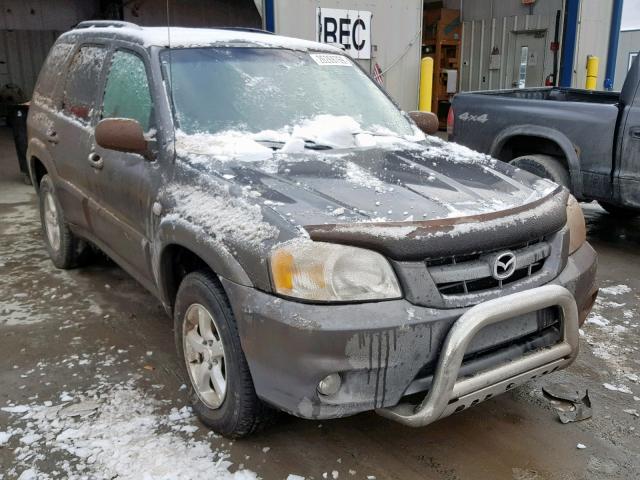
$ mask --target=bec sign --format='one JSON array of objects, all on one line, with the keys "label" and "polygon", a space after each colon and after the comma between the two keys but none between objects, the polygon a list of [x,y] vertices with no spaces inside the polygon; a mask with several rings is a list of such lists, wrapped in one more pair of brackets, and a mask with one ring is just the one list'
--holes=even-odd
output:
[{"label": "bec sign", "polygon": [[317,22],[316,23],[316,37],[319,42],[331,44],[341,47],[354,59],[371,59],[371,12],[365,11],[323,8],[317,6],[316,11]]}]

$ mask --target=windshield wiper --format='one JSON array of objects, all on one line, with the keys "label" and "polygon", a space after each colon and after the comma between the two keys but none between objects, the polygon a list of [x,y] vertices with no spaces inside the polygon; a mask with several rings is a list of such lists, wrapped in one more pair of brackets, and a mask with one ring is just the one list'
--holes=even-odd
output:
[{"label": "windshield wiper", "polygon": [[[333,149],[333,146],[318,143],[311,140],[304,140],[305,149],[316,150],[326,150]],[[286,142],[273,140],[254,140],[258,143],[263,144],[274,150],[278,150],[284,146]]]}]

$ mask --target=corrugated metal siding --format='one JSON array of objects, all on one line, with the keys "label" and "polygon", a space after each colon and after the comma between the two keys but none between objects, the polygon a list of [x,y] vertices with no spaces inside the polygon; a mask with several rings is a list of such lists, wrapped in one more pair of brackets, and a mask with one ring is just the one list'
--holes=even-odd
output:
[{"label": "corrugated metal siding", "polygon": [[0,30],[0,63],[0,87],[9,84],[18,85],[25,95],[26,99],[30,98],[41,66],[50,48],[58,36],[58,32],[45,30]]},{"label": "corrugated metal siding", "polygon": [[629,61],[629,54],[640,52],[640,30],[632,30],[630,31],[622,31],[620,35],[616,65],[614,89],[619,91],[622,87],[628,71]]},{"label": "corrugated metal siding", "polygon": [[406,110],[416,110],[418,103],[418,90],[420,69],[422,15],[423,5],[422,0],[321,0],[277,0],[275,4],[275,15],[276,33],[311,40],[316,40],[316,7],[363,10],[372,12],[371,34],[372,50],[372,59],[359,61],[366,71],[371,72],[376,61],[383,70],[391,67],[385,74],[384,87],[400,106]]},{"label": "corrugated metal siding", "polygon": [[99,0],[0,0],[0,89],[7,84],[15,84],[21,89],[27,99],[30,98],[42,64],[50,48],[59,34],[71,28],[81,20],[95,17],[99,12]]},{"label": "corrugated metal siding", "polygon": [[0,0],[0,29],[17,30],[45,30],[64,31],[70,29],[81,20],[95,18],[100,14],[99,0]]},{"label": "corrugated metal siding", "polygon": [[[0,90],[6,84],[15,84],[21,89],[26,98],[30,98],[40,69],[48,51],[59,34],[71,28],[80,21],[100,17],[100,0],[0,0]],[[171,25],[208,27],[213,26],[232,25],[261,27],[261,20],[253,0],[170,0]],[[140,1],[126,2],[125,19],[145,25],[166,25],[165,1]]]},{"label": "corrugated metal siding", "polygon": [[[169,0],[170,24],[175,26],[198,27],[237,26],[262,28],[262,22],[254,0]],[[124,19],[141,25],[154,26],[162,26],[167,24],[166,5],[164,1],[160,2],[156,1],[143,1],[125,2],[123,14]]]},{"label": "corrugated metal siding", "polygon": [[[517,15],[506,17],[463,21],[463,40],[461,74],[461,91],[511,88],[514,70],[514,51],[517,32],[542,30],[546,30],[546,42],[544,58],[544,78],[553,71],[553,55],[550,49],[555,27],[555,13],[551,15]],[[496,70],[489,70],[489,64],[492,50],[496,46],[500,53],[500,68]]]}]

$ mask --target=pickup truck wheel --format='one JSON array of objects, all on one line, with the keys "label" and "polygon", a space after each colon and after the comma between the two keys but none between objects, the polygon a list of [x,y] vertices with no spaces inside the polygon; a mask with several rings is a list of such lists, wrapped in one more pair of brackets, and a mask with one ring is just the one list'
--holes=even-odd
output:
[{"label": "pickup truck wheel", "polygon": [[625,218],[634,218],[640,215],[640,210],[633,209],[614,205],[607,202],[599,201],[598,203],[610,214],[616,217]]},{"label": "pickup truck wheel", "polygon": [[53,183],[49,175],[44,175],[40,182],[39,195],[39,208],[45,246],[52,261],[57,268],[64,269],[69,269],[78,265],[81,256],[86,246],[84,242],[73,234],[64,218],[64,214],[57,198]]},{"label": "pickup truck wheel", "polygon": [[241,345],[234,316],[225,293],[215,277],[207,271],[189,273],[183,280],[178,291],[174,313],[174,326],[176,347],[190,385],[190,402],[195,412],[204,424],[226,437],[237,438],[245,437],[261,428],[272,416],[272,410],[257,397],[250,372]]},{"label": "pickup truck wheel", "polygon": [[560,185],[570,189],[570,177],[569,173],[563,164],[556,158],[552,156],[539,154],[533,154],[515,158],[509,162],[512,165],[534,174],[540,177],[548,179]]}]

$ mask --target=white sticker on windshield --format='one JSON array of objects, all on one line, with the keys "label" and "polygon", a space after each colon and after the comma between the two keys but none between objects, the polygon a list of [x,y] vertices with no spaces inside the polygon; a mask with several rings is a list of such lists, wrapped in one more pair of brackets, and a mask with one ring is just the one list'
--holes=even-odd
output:
[{"label": "white sticker on windshield", "polygon": [[327,66],[352,66],[352,64],[345,56],[336,54],[309,54],[312,58],[317,64]]}]

